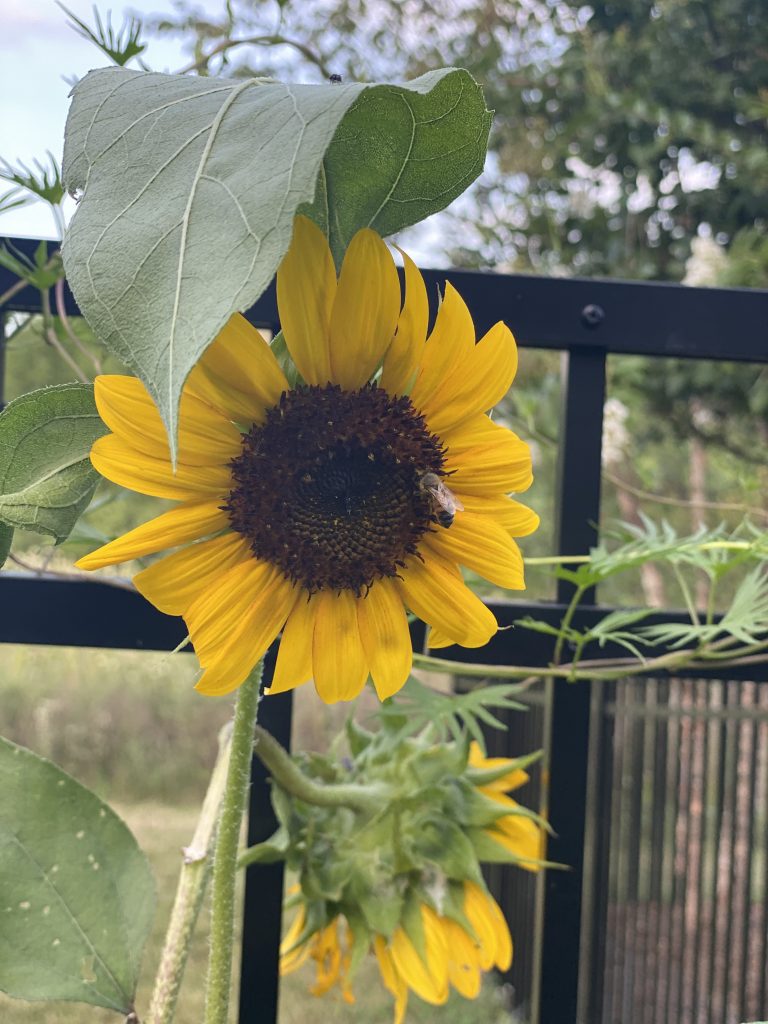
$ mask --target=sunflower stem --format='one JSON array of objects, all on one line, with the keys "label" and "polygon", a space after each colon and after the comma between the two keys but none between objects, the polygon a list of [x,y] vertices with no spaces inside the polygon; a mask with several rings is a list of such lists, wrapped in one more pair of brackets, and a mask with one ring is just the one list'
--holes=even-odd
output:
[{"label": "sunflower stem", "polygon": [[392,793],[389,787],[383,784],[379,785],[341,784],[316,783],[305,775],[287,751],[264,729],[257,725],[255,731],[255,742],[254,751],[279,786],[295,797],[313,805],[327,807],[343,806],[366,811],[377,811],[382,805],[382,801],[391,797]]},{"label": "sunflower stem", "polygon": [[192,937],[210,874],[215,836],[224,792],[230,757],[232,728],[230,723],[219,733],[219,751],[191,843],[183,851],[183,862],[153,991],[151,1003],[144,1024],[172,1024]]},{"label": "sunflower stem", "polygon": [[230,998],[233,950],[235,885],[239,839],[250,776],[250,767],[263,664],[259,662],[238,691],[232,735],[231,751],[216,845],[213,870],[210,947],[204,1024],[227,1024]]}]

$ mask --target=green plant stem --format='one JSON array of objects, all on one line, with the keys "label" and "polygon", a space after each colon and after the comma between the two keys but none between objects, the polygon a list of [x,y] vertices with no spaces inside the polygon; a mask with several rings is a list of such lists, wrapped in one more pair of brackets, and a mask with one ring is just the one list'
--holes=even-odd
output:
[{"label": "green plant stem", "polygon": [[[679,669],[703,667],[709,659],[717,656],[710,653],[726,647],[731,638],[725,638],[697,648],[676,651],[641,661],[633,658],[611,659],[594,659],[571,663],[538,667],[534,666],[504,666],[457,662],[414,653],[413,662],[415,667],[472,677],[514,679],[519,678],[528,681],[549,677],[573,680],[590,679],[607,681],[625,678],[630,675],[652,675],[659,670],[668,671]],[[737,666],[742,663],[741,652],[730,650],[728,654],[728,665]],[[756,650],[765,650],[765,644],[755,645]],[[744,659],[744,663],[755,663],[753,659]],[[751,647],[745,649],[745,653],[752,651]]]},{"label": "green plant stem", "polygon": [[696,626],[700,625],[700,621],[698,613],[687,583],[677,563],[672,562],[672,569],[679,585],[688,611],[692,622]]},{"label": "green plant stem", "polygon": [[230,724],[220,731],[218,754],[191,843],[183,851],[183,862],[156,978],[150,1006],[144,1024],[172,1024],[192,937],[210,874],[214,843],[230,760],[232,729]]},{"label": "green plant stem", "polygon": [[266,767],[279,786],[294,796],[316,806],[332,807],[345,806],[356,809],[376,811],[391,793],[386,785],[318,784],[306,776],[284,748],[265,730],[257,725],[255,731],[255,753]]},{"label": "green plant stem", "polygon": [[553,661],[554,665],[559,665],[563,647],[566,639],[565,635],[570,626],[580,601],[587,587],[578,584],[575,589],[561,623],[560,629],[553,655]]},{"label": "green plant stem", "polygon": [[232,735],[231,751],[213,864],[211,930],[204,1024],[227,1024],[230,998],[234,928],[234,907],[238,846],[249,781],[254,729],[259,701],[259,692],[263,664],[259,662],[238,691]]},{"label": "green plant stem", "polygon": [[707,601],[706,616],[706,621],[707,625],[711,625],[713,623],[715,614],[715,599],[717,583],[717,577],[715,576],[711,578],[710,577]]}]

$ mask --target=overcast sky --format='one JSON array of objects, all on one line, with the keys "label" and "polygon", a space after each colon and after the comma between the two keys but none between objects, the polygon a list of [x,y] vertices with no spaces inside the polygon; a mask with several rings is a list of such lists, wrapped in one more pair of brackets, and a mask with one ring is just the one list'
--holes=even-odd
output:
[{"label": "overcast sky", "polygon": [[[63,78],[81,77],[90,69],[109,64],[96,48],[68,27],[65,13],[51,0],[1,0],[0,65],[0,157],[15,165],[20,160],[29,164],[36,158],[44,161],[49,148],[60,162],[70,86]],[[55,237],[55,229],[49,209],[42,203],[35,204],[0,215],[0,234]],[[185,62],[178,41],[151,39],[147,60],[156,70],[174,70]],[[172,10],[171,0],[136,0],[127,7],[113,3],[113,26],[120,28],[124,10],[159,14]],[[78,17],[90,24],[93,20],[91,0],[67,0],[66,6]],[[108,5],[99,4],[104,18]],[[8,190],[0,181],[0,196]]]}]

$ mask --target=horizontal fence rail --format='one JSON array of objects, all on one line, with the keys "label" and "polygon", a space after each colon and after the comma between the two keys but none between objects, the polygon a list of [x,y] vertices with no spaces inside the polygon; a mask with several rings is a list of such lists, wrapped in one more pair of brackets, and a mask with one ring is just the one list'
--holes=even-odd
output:
[{"label": "horizontal fence rail", "polygon": [[[533,876],[494,867],[488,875],[518,939],[511,979],[534,1024],[730,1024],[734,1012],[766,1015],[767,850],[764,813],[768,796],[765,709],[766,665],[741,673],[690,679],[550,684],[531,698],[531,714],[509,716],[509,732],[492,734],[490,751],[499,756],[546,745],[549,813],[557,832],[547,851],[550,858],[568,864],[571,870]],[[504,318],[522,345],[563,351],[563,434],[558,471],[558,551],[571,555],[586,554],[595,541],[600,514],[600,467],[606,360],[609,354],[768,363],[768,291],[694,288],[672,285],[425,270],[429,293],[449,279],[467,302],[479,333]],[[162,615],[126,586],[0,573],[0,642],[170,650],[183,641],[186,631],[181,620]],[[240,1024],[270,1024],[277,1019],[277,963],[282,873],[250,868],[246,882]],[[553,651],[552,638],[519,627],[498,633],[483,651],[450,648],[438,654],[455,662],[459,685],[462,662],[548,666]],[[526,615],[558,624],[570,594],[564,583],[555,602],[491,602],[502,625]],[[251,839],[267,836],[274,826],[265,776],[256,761],[248,820]],[[264,701],[268,727],[285,743],[290,735],[291,695]],[[246,314],[253,323],[275,329],[278,322],[274,284]],[[0,312],[40,312],[40,296],[33,288],[18,289]],[[610,608],[580,607],[574,625],[594,623]],[[587,647],[586,658],[622,657],[622,649]],[[10,238],[5,243],[28,256],[39,240]],[[735,966],[716,950],[722,942],[740,953]],[[0,295],[13,286],[16,278],[0,267]],[[416,650],[424,644],[423,628],[415,623],[411,633]],[[77,315],[74,297],[65,289],[66,312]],[[3,352],[0,332],[0,401],[2,405]],[[532,797],[538,799],[541,779],[534,775]],[[683,622],[684,612],[659,614]],[[632,1016],[642,1000],[644,1016]]]}]

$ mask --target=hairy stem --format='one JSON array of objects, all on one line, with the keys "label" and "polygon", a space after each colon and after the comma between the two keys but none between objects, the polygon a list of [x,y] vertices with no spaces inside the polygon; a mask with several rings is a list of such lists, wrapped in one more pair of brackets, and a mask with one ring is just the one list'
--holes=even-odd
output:
[{"label": "hairy stem", "polygon": [[239,839],[249,781],[254,729],[258,708],[262,666],[260,661],[238,692],[232,736],[231,752],[216,846],[213,870],[210,948],[204,1024],[227,1024],[230,997],[233,951],[235,883]]},{"label": "hairy stem", "polygon": [[389,791],[388,787],[381,785],[335,784],[318,784],[306,776],[283,747],[263,728],[256,726],[254,751],[280,787],[300,799],[313,805],[326,807],[343,806],[364,810],[377,810],[381,805],[382,800]]},{"label": "hairy stem", "polygon": [[232,729],[230,724],[220,732],[218,754],[191,844],[183,850],[183,862],[179,877],[176,894],[166,934],[151,1001],[145,1024],[171,1024],[174,1014],[193,934],[210,874],[214,843],[230,760]]}]

